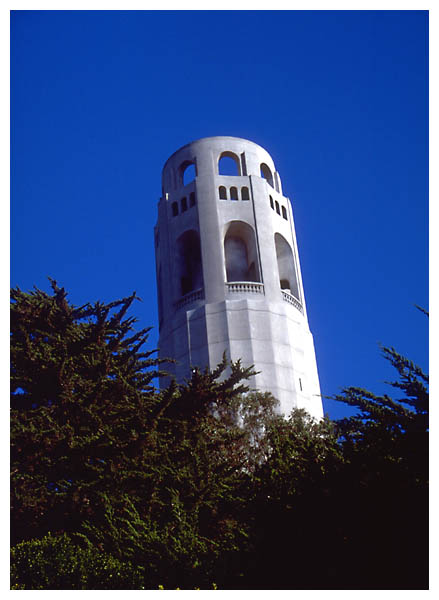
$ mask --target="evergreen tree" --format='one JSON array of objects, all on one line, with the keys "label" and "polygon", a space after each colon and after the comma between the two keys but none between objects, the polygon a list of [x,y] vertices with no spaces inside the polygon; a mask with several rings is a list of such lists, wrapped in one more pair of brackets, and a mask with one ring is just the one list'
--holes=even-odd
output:
[{"label": "evergreen tree", "polygon": [[358,409],[357,414],[334,423],[326,420],[316,423],[301,411],[294,411],[289,419],[274,420],[267,432],[269,452],[255,473],[248,505],[250,517],[250,538],[245,560],[245,576],[240,587],[261,589],[427,589],[428,580],[428,378],[421,369],[391,348],[384,348],[384,355],[398,371],[399,379],[390,385],[404,394],[395,399],[387,395],[379,396],[360,388],[346,388],[336,399]]},{"label": "evergreen tree", "polygon": [[[11,317],[11,397],[12,537],[14,542],[42,535],[48,531],[76,531],[85,516],[99,515],[102,507],[97,494],[111,493],[115,490],[138,494],[138,469],[132,460],[133,456],[150,455],[149,449],[153,443],[149,425],[153,417],[155,402],[152,380],[157,374],[158,360],[152,357],[153,351],[140,351],[147,339],[149,329],[133,331],[135,319],[124,317],[136,295],[108,304],[97,303],[76,308],[67,302],[65,290],[52,281],[52,296],[38,290],[27,294],[18,289],[12,290]],[[145,489],[152,484],[142,475]]]},{"label": "evergreen tree", "polygon": [[98,303],[75,307],[68,302],[66,292],[52,280],[52,292],[12,290],[11,317],[11,412],[12,572],[14,589],[141,589],[174,588],[267,589],[414,589],[427,587],[428,378],[418,367],[389,347],[383,352],[397,370],[400,378],[391,384],[401,397],[378,396],[359,388],[347,388],[335,398],[359,409],[357,415],[332,423],[327,419],[316,422],[303,411],[295,410],[287,420],[276,415],[276,402],[270,394],[250,393],[244,382],[254,371],[224,360],[213,372],[194,369],[190,380],[158,392],[152,382],[159,373],[160,361],[144,348],[149,329],[134,331],[135,319],[125,316],[136,295],[106,304]]},{"label": "evergreen tree", "polygon": [[340,535],[333,526],[332,509],[339,472],[343,465],[343,458],[332,423],[327,418],[317,422],[303,410],[294,409],[288,419],[279,418],[271,424],[267,432],[267,444],[270,450],[266,459],[256,470],[249,505],[251,537],[246,562],[246,577],[241,587],[255,589],[326,589],[331,587],[333,575],[327,557],[337,552]]},{"label": "evergreen tree", "polygon": [[354,416],[337,421],[337,428],[345,463],[343,477],[338,484],[338,509],[334,515],[343,525],[346,540],[341,558],[347,568],[346,587],[356,587],[361,580],[364,588],[401,589],[426,589],[428,585],[428,376],[413,362],[397,353],[395,349],[385,347],[382,352],[398,372],[399,379],[389,384],[403,394],[394,399],[388,395],[378,396],[369,391],[354,387],[347,388],[334,398],[359,410]]},{"label": "evergreen tree", "polygon": [[[231,364],[229,376],[225,376],[227,365],[225,358],[214,372],[194,370],[191,380],[182,386],[174,384],[159,394],[151,385],[160,362],[142,349],[147,339],[148,329],[134,332],[135,319],[125,316],[136,295],[107,304],[97,303],[76,308],[67,302],[65,290],[52,281],[52,296],[38,289],[30,293],[12,289],[11,320],[11,394],[12,544],[53,535],[65,535],[84,548],[92,547],[145,570],[145,587],[189,587],[203,583],[211,588],[214,573],[224,573],[246,536],[245,524],[239,522],[240,488],[256,459],[255,442],[258,435],[255,421],[259,413],[271,414],[274,401],[266,394],[256,403],[242,381],[253,373],[251,369],[243,369],[239,363]],[[254,444],[251,452],[247,442],[251,437]]]}]

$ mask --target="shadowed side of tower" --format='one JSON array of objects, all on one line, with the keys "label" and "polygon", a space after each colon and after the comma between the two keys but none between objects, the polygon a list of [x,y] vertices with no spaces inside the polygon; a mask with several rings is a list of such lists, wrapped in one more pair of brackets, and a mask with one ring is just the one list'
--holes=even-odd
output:
[{"label": "shadowed side of tower", "polygon": [[281,181],[270,155],[255,143],[239,138],[223,136],[200,139],[185,146],[172,155],[164,166],[162,180],[162,196],[159,202],[155,241],[160,335],[159,339],[160,357],[173,357],[178,362],[167,369],[179,381],[189,378],[192,366],[215,368],[225,353],[232,360],[242,359],[243,366],[254,365],[259,374],[252,378],[251,386],[262,391],[270,391],[279,400],[281,413],[287,414],[295,407],[303,408],[319,419],[323,414],[313,340],[308,325],[292,211],[289,200],[282,193]]}]

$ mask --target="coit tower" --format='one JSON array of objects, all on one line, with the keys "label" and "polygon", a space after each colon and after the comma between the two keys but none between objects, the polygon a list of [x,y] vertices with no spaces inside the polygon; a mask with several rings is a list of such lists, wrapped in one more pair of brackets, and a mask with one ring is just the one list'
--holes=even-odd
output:
[{"label": "coit tower", "polygon": [[323,413],[313,340],[309,329],[291,204],[282,191],[281,179],[269,154],[256,143],[236,137],[220,136],[200,139],[177,150],[165,163],[162,176],[162,196],[159,202],[155,238],[159,323],[159,353],[161,358],[173,358],[176,362],[166,368],[179,382],[189,377],[194,366],[214,368],[221,362],[224,353],[233,361],[241,358],[243,366],[253,365],[258,373],[249,381],[252,388],[270,392],[279,400],[281,413],[287,416],[294,407],[303,408],[316,418],[321,418]]}]

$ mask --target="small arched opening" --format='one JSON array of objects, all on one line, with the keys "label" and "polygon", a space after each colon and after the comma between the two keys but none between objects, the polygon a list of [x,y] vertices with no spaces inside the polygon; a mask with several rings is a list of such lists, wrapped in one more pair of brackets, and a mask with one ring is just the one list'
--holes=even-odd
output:
[{"label": "small arched opening", "polygon": [[238,199],[238,191],[236,187],[231,187],[230,190],[230,196],[231,200],[233,200],[237,201]]},{"label": "small arched opening", "polygon": [[272,173],[269,167],[264,163],[263,162],[260,166],[260,171],[262,179],[263,178],[268,182],[271,187],[273,187],[273,178]]},{"label": "small arched opening", "polygon": [[219,199],[226,200],[227,200],[227,191],[225,186],[220,186],[219,189]]},{"label": "small arched opening", "polygon": [[226,274],[227,282],[249,281],[256,282],[261,282],[255,233],[251,226],[241,221],[232,221],[227,228],[224,240],[224,247]]},{"label": "small arched opening", "polygon": [[241,188],[241,197],[242,201],[247,201],[250,199],[249,194],[249,188],[245,186]]},{"label": "small arched opening", "polygon": [[177,241],[178,284],[180,288],[180,293],[182,296],[192,291],[199,289],[203,287],[203,280],[201,254],[201,250],[199,234],[194,230],[189,230],[182,234]]},{"label": "small arched opening", "polygon": [[218,171],[219,175],[237,176],[241,175],[240,161],[238,156],[231,152],[226,151],[221,154],[219,158],[218,165]]},{"label": "small arched opening", "polygon": [[281,289],[293,295],[296,299],[300,300],[300,298],[294,257],[291,247],[285,238],[281,234],[277,233],[275,235],[275,243],[280,285]]},{"label": "small arched opening", "polygon": [[185,186],[192,182],[197,177],[196,166],[193,161],[184,161],[179,168],[179,180],[178,184]]}]

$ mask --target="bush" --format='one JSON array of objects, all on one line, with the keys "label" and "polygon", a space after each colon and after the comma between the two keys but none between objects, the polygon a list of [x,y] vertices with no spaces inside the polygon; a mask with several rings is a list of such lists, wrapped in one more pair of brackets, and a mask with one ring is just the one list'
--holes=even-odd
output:
[{"label": "bush", "polygon": [[143,567],[137,567],[128,562],[122,562],[91,545],[85,548],[76,545],[66,534],[55,536],[50,533],[43,538],[20,543],[11,549],[11,589],[69,589],[73,590],[114,589],[144,589],[144,571]]}]

